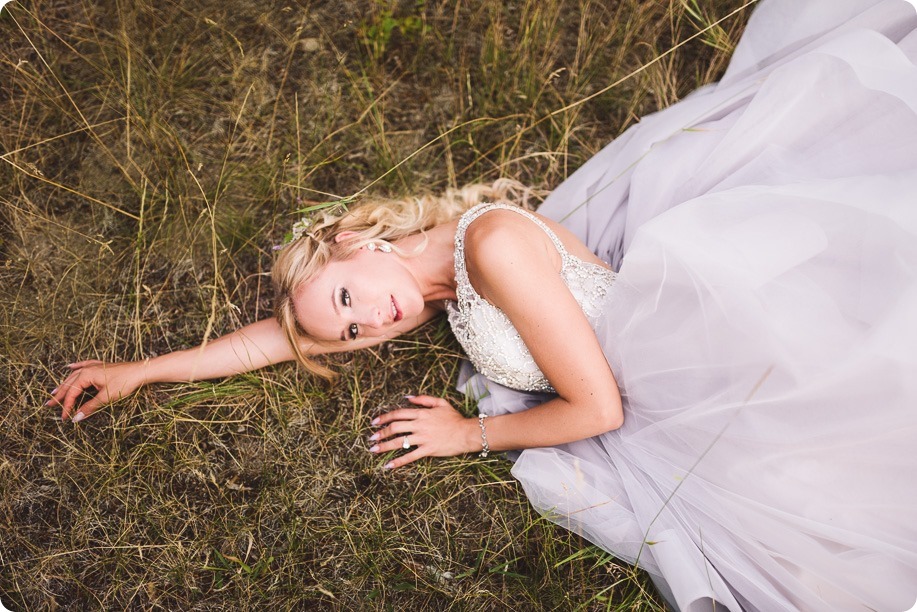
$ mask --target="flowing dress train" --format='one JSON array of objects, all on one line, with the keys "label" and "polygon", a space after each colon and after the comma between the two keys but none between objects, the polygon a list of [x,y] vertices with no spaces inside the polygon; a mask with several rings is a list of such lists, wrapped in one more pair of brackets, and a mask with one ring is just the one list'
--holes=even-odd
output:
[{"label": "flowing dress train", "polygon": [[[618,270],[596,329],[626,403],[623,428],[571,444],[521,451],[512,470],[536,509],[624,560],[645,567],[670,603],[682,610],[907,610],[917,598],[917,280],[917,14],[904,0],[763,0],[752,16],[724,78],[630,128],[557,188],[539,211],[562,222]],[[476,373],[461,385],[481,397],[479,410],[492,415],[525,410],[545,396],[508,389]]]}]

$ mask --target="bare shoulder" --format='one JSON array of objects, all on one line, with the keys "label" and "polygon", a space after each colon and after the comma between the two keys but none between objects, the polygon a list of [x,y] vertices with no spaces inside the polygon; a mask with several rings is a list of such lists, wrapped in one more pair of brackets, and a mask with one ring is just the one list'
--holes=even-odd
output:
[{"label": "bare shoulder", "polygon": [[[472,265],[479,263],[490,265],[496,263],[493,258],[504,259],[518,252],[536,260],[544,257],[544,261],[559,269],[561,258],[553,242],[543,228],[527,217],[511,210],[495,209],[482,215],[468,226],[465,237],[466,251],[466,260]],[[609,265],[600,259],[580,240],[569,230],[561,224],[536,212],[529,212],[551,230],[564,246],[567,252],[583,261],[606,267]]]},{"label": "bare shoulder", "polygon": [[537,279],[558,273],[562,266],[562,258],[547,233],[531,219],[510,210],[498,209],[485,213],[468,226],[465,236],[465,257],[469,280],[477,293],[493,304],[500,306],[502,292],[517,282],[537,283]]},{"label": "bare shoulder", "polygon": [[468,226],[465,236],[465,256],[469,266],[477,268],[499,269],[521,258],[528,259],[545,259],[549,262],[560,264],[560,257],[549,237],[542,228],[526,216],[510,210],[496,209],[487,212],[476,219]]}]

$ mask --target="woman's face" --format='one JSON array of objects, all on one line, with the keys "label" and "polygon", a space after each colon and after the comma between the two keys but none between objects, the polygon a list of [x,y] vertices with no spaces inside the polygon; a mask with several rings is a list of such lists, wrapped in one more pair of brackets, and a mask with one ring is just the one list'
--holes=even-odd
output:
[{"label": "woman's face", "polygon": [[421,289],[414,277],[402,262],[402,258],[394,253],[383,253],[362,248],[348,259],[329,263],[318,275],[300,287],[294,296],[294,308],[297,320],[309,336],[319,341],[352,340],[359,338],[394,336],[393,329],[403,318],[418,316],[424,309],[424,301]]}]

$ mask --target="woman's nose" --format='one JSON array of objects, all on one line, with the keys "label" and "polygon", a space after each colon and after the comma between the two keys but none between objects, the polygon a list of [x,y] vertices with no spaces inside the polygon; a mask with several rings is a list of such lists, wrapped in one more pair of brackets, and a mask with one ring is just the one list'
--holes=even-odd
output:
[{"label": "woman's nose", "polygon": [[371,328],[378,328],[382,327],[384,320],[380,309],[376,307],[370,307],[367,312],[363,324],[364,325]]}]

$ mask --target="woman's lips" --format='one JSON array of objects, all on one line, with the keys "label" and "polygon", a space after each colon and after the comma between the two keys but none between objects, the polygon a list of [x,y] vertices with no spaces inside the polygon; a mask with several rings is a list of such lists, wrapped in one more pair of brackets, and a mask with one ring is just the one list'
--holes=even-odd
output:
[{"label": "woman's lips", "polygon": [[393,296],[391,296],[391,309],[394,322],[398,322],[403,318],[403,314],[398,308],[397,304]]}]

